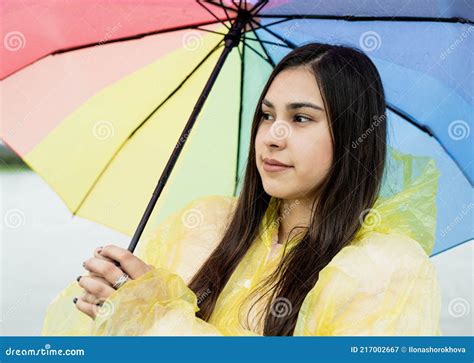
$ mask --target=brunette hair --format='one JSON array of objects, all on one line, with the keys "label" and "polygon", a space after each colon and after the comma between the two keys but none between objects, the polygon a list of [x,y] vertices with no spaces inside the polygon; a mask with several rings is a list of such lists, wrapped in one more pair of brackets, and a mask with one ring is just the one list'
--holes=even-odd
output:
[{"label": "brunette hair", "polygon": [[[374,205],[380,190],[384,170],[386,153],[386,104],[380,76],[373,62],[362,51],[344,46],[315,43],[311,43],[294,49],[275,66],[262,92],[254,114],[249,151],[242,190],[238,198],[233,216],[218,246],[194,276],[188,286],[198,295],[203,291],[207,292],[206,298],[200,301],[197,316],[207,321],[212,313],[219,295],[235,269],[259,234],[259,227],[272,197],[265,192],[256,166],[255,143],[256,134],[262,118],[261,103],[275,77],[284,70],[304,66],[312,72],[322,95],[333,140],[333,162],[327,175],[319,188],[318,201],[313,205],[310,223],[301,240],[286,253],[275,271],[260,287],[268,290],[259,297],[271,293],[264,311],[263,335],[292,336],[303,300],[318,280],[320,272],[343,247],[349,244],[360,227],[360,216]],[[292,308],[286,315],[274,314],[274,303],[284,298]]]}]

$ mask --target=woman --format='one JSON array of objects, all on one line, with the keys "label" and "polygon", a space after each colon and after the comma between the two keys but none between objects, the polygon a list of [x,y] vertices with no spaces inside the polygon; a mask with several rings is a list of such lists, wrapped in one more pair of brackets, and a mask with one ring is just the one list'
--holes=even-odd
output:
[{"label": "woman", "polygon": [[140,245],[136,255],[112,245],[97,249],[83,266],[90,272],[68,288],[49,306],[43,330],[44,335],[373,335],[439,335],[440,294],[435,270],[428,257],[434,243],[435,201],[438,173],[431,159],[400,154],[387,147],[386,109],[380,76],[370,59],[359,51],[346,47],[312,43],[293,50],[273,70],[257,104],[251,132],[251,140],[242,192],[238,198],[211,196],[197,199],[162,223],[154,237]]}]

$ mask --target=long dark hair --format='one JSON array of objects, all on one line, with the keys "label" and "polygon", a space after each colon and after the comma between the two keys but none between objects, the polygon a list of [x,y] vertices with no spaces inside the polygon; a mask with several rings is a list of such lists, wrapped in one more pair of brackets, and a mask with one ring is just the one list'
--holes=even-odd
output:
[{"label": "long dark hair", "polygon": [[[269,301],[265,308],[263,334],[285,336],[293,334],[299,311],[306,296],[318,280],[320,272],[343,247],[349,244],[361,226],[360,219],[364,212],[372,207],[379,193],[384,170],[386,151],[386,108],[383,88],[377,68],[364,53],[350,47],[311,43],[293,50],[278,63],[271,74],[257,104],[252,126],[250,147],[242,190],[238,198],[232,218],[220,243],[189,283],[189,287],[198,295],[206,290],[206,298],[200,301],[197,316],[207,321],[211,316],[218,297],[234,271],[258,235],[261,221],[269,205],[271,196],[265,192],[256,164],[255,145],[256,134],[262,118],[261,103],[270,85],[278,73],[289,68],[304,66],[312,71],[322,95],[333,140],[333,163],[319,190],[318,201],[313,206],[310,223],[301,240],[285,254],[275,271],[261,286],[268,289],[262,296],[271,293]],[[274,302],[282,298],[291,303],[291,311],[283,317],[271,313]]]}]

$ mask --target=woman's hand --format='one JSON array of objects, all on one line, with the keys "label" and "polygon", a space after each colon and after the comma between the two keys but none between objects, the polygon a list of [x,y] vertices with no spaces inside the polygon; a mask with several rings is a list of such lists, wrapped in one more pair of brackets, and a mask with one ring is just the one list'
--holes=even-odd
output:
[{"label": "woman's hand", "polygon": [[125,273],[129,276],[128,280],[134,280],[153,269],[154,267],[144,262],[127,250],[113,245],[97,248],[94,252],[94,256],[83,263],[83,267],[89,271],[89,275],[79,276],[77,280],[79,284],[86,292],[83,296],[74,299],[74,303],[78,309],[92,318],[95,319],[101,305],[116,289],[112,287],[120,277]]}]

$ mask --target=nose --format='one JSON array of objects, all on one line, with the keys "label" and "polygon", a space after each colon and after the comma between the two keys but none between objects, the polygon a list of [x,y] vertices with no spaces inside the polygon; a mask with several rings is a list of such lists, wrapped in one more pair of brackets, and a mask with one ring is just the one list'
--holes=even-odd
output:
[{"label": "nose", "polygon": [[292,131],[291,126],[287,121],[277,120],[271,124],[271,125],[267,130],[263,141],[267,146],[272,147],[282,148],[286,146],[287,141],[290,136]]}]

